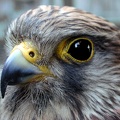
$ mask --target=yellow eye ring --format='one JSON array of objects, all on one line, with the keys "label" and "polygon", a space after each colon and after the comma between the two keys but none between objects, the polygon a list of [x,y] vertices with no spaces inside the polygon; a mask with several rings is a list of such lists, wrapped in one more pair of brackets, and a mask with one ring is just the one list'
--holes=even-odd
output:
[{"label": "yellow eye ring", "polygon": [[92,56],[93,58],[94,52],[94,46],[92,40],[89,40],[91,39],[85,37],[81,37],[81,38],[72,39],[70,38],[62,41],[58,46],[57,53],[58,53],[58,57],[59,57],[63,60],[69,62],[70,62],[71,59],[72,61],[81,63],[82,62],[86,62],[90,60],[91,60]]}]

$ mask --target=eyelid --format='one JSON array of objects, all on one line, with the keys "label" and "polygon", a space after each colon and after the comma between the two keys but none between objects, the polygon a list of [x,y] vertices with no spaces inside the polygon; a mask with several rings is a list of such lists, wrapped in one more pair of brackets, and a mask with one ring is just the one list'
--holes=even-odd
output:
[{"label": "eyelid", "polygon": [[63,59],[65,61],[66,61],[65,56],[68,45],[67,40],[69,39],[66,39],[62,40],[62,41],[58,46],[56,51],[57,53],[58,58]]},{"label": "eyelid", "polygon": [[89,39],[85,37],[80,37],[82,38],[77,38],[73,40],[71,41],[73,42],[70,42],[67,48],[68,48],[67,51],[67,53],[70,47],[75,41],[84,39],[85,40],[89,41],[91,44],[93,48],[93,42]]},{"label": "eyelid", "polygon": [[[68,46],[67,52],[69,57],[73,59],[71,60],[75,60],[73,61],[80,63],[89,61],[93,56],[94,52],[94,45],[91,39],[84,37],[80,37],[82,38],[77,38],[75,39],[71,42],[70,43]],[[79,40],[85,40],[90,42],[91,43],[92,51],[91,49],[91,54],[89,58],[85,60],[79,60],[73,57],[68,53],[69,49],[74,42]]]},{"label": "eyelid", "polygon": [[[90,39],[86,37],[81,37],[79,38],[74,38],[76,39],[72,38],[74,39],[68,38],[63,40],[58,46],[57,50],[57,54],[59,58],[66,62],[70,62],[69,63],[71,62],[67,59],[65,58],[68,58],[74,61],[79,63],[83,62],[87,62],[88,61],[93,57],[94,51],[94,45],[91,39]],[[78,60],[73,57],[68,53],[69,49],[74,42],[78,40],[85,40],[90,42],[91,43],[92,49],[90,57],[86,60]]]}]

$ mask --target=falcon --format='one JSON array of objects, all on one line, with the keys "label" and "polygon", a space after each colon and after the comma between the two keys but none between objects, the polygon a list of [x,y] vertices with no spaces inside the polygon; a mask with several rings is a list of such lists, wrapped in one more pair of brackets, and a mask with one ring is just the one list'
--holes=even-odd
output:
[{"label": "falcon", "polygon": [[30,10],[14,20],[8,28],[6,35],[6,50],[8,57],[1,72],[1,93],[2,97],[0,109],[1,109],[0,120],[119,120],[120,114],[120,31],[117,26],[100,17],[94,15],[72,7],[44,6],[44,5],[34,9]]}]

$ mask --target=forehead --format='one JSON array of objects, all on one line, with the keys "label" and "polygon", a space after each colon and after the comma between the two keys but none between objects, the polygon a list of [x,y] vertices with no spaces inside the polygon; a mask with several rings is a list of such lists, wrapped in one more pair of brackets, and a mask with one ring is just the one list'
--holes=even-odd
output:
[{"label": "forehead", "polygon": [[9,28],[7,34],[7,38],[11,39],[12,37],[13,44],[15,40],[16,41],[18,42],[22,40],[27,39],[39,41],[39,43],[43,44],[50,43],[48,44],[58,43],[62,40],[67,37],[74,36],[86,35],[103,36],[109,36],[107,37],[113,36],[114,32],[118,31],[117,30],[116,26],[113,24],[108,22],[101,18],[97,17],[96,16],[80,10],[76,9],[72,7],[63,7],[61,8],[57,6],[41,6],[35,9],[31,10],[30,10],[25,13],[19,17],[14,21],[13,22]]}]

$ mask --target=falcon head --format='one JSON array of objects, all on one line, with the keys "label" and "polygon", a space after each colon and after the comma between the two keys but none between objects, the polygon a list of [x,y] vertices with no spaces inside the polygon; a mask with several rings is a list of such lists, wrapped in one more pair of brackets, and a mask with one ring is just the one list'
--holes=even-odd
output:
[{"label": "falcon head", "polygon": [[3,98],[1,108],[1,120],[71,120],[114,120],[119,119],[120,99],[120,30],[113,24],[101,18],[86,12],[70,7],[46,6],[39,6],[38,8],[28,11],[13,21],[9,27],[6,36],[6,50],[8,54],[8,57],[4,65],[1,76],[1,92]]}]

